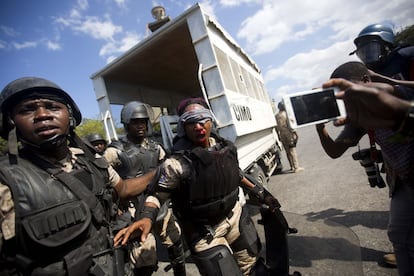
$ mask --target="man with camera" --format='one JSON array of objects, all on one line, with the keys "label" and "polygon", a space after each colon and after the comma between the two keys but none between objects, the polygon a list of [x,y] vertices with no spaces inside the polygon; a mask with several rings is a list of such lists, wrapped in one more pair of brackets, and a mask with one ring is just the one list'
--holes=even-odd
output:
[{"label": "man with camera", "polygon": [[[354,159],[359,159],[362,165],[367,164],[366,160],[377,163],[381,161],[378,151],[373,150],[376,142],[381,146],[384,165],[387,176],[387,182],[389,186],[391,199],[390,218],[388,229],[388,235],[393,245],[400,275],[413,275],[414,271],[414,261],[413,256],[409,253],[414,251],[414,164],[414,141],[413,137],[407,137],[403,140],[399,139],[398,132],[390,128],[371,130],[360,128],[347,124],[336,139],[332,140],[326,130],[324,125],[317,125],[317,129],[321,143],[328,155],[333,158],[341,156],[349,147],[357,145],[362,136],[367,133],[370,134],[370,140],[371,148],[366,150],[361,150],[353,155]],[[349,62],[340,66],[332,73],[331,78],[343,78],[355,83],[367,83],[371,81],[368,70],[365,65],[359,62]],[[414,92],[406,87],[399,87],[399,92],[403,92],[408,96],[413,96]],[[382,182],[376,182],[370,179],[371,186],[381,186]],[[404,96],[403,93],[399,97]]]}]

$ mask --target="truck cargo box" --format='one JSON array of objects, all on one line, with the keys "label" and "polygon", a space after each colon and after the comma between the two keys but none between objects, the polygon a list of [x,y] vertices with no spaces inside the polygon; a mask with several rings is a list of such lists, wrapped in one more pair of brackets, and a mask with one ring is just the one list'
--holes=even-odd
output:
[{"label": "truck cargo box", "polygon": [[170,148],[174,134],[174,125],[177,119],[175,108],[181,100],[188,97],[203,97],[209,104],[218,122],[217,129],[219,134],[235,143],[238,149],[240,167],[250,173],[268,176],[276,169],[281,170],[279,154],[281,149],[276,130],[276,123],[273,105],[265,88],[260,69],[247,54],[215,20],[205,12],[200,4],[196,4],[177,17],[163,25],[121,56],[91,76],[99,107],[109,140],[117,139],[111,106],[124,104],[133,100],[144,102],[159,110],[164,147]]}]

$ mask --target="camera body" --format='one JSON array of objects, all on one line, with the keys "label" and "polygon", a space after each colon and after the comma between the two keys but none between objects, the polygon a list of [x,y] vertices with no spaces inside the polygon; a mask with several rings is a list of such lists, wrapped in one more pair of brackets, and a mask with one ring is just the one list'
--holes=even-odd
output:
[{"label": "camera body", "polygon": [[374,149],[376,156],[375,160],[372,156],[372,149],[362,149],[352,154],[352,158],[355,160],[359,160],[362,167],[364,167],[367,175],[370,186],[373,187],[384,188],[386,185],[380,173],[378,163],[382,161],[381,150]]}]

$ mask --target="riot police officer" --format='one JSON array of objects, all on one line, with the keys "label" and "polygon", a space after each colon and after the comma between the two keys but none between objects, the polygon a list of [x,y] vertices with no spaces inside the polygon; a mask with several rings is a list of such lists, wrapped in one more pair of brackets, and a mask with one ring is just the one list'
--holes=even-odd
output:
[{"label": "riot police officer", "polygon": [[141,193],[154,174],[124,181],[105,160],[92,152],[74,132],[75,127],[81,122],[82,117],[78,106],[66,92],[54,83],[46,79],[35,77],[24,77],[11,82],[2,90],[0,98],[1,117],[0,126],[0,135],[8,141],[9,153],[0,159],[0,209],[1,213],[0,250],[0,275],[123,275],[128,274],[128,265],[124,266],[125,259],[122,255],[122,250],[114,249],[112,244],[113,224],[117,216],[114,195],[124,198]]},{"label": "riot police officer", "polygon": [[87,141],[94,147],[96,152],[101,155],[103,154],[106,149],[107,145],[107,143],[106,141],[101,134],[97,133],[92,133],[87,136]]},{"label": "riot police officer", "polygon": [[[232,143],[213,133],[213,116],[205,101],[199,98],[191,98],[183,101],[178,108],[179,119],[177,132],[178,138],[174,144],[174,154],[163,162],[160,167],[157,183],[148,188],[161,202],[167,198],[171,198],[174,211],[182,226],[184,236],[191,250],[192,257],[202,275],[264,275],[259,272],[263,267],[258,257],[260,242],[254,225],[246,209],[242,207],[240,199],[239,186],[244,186],[273,210],[280,206],[275,198],[266,196],[262,188],[252,183],[244,177],[239,169],[236,148]],[[137,230],[142,230],[142,237],[144,241],[155,218],[147,215],[142,217],[128,228],[119,231],[114,240],[116,244],[125,244],[131,235]],[[152,208],[156,209],[155,202],[145,204],[148,209]]]},{"label": "riot police officer", "polygon": [[[414,81],[414,46],[396,45],[394,32],[391,27],[383,24],[370,24],[361,30],[354,42],[357,48],[351,54],[357,53],[356,54],[367,67],[375,73],[397,80],[403,80]],[[374,74],[371,80],[381,82],[385,80]]]},{"label": "riot police officer", "polygon": [[[120,175],[124,179],[136,177],[156,168],[165,157],[166,153],[160,144],[148,138],[148,134],[152,132],[152,127],[150,118],[152,117],[152,109],[149,105],[136,101],[126,103],[121,111],[121,120],[127,135],[110,144],[104,154],[104,156]],[[160,236],[162,244],[167,248],[169,256],[172,262],[172,267],[175,275],[185,275],[185,261],[183,245],[181,238],[181,231],[167,202],[161,209],[164,213],[154,226],[154,233]],[[136,263],[138,274],[151,274],[156,268],[156,262],[155,239],[151,237],[147,242],[141,245],[141,252],[135,254],[144,254],[143,251],[153,256],[145,261]],[[136,209],[140,210],[143,203],[145,195],[141,194],[135,201],[130,200],[128,206],[124,207],[124,211],[133,209],[134,217]],[[146,199],[151,200],[152,196]]]}]

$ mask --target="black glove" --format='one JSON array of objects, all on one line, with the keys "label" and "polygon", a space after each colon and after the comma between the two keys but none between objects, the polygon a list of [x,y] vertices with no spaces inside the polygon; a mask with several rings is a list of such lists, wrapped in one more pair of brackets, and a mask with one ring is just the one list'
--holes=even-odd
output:
[{"label": "black glove", "polygon": [[258,185],[255,185],[251,192],[254,196],[258,198],[259,202],[268,206],[271,211],[273,211],[276,209],[281,207],[280,203],[279,202],[272,194],[262,187]]}]

